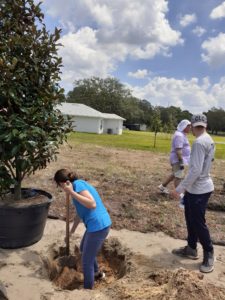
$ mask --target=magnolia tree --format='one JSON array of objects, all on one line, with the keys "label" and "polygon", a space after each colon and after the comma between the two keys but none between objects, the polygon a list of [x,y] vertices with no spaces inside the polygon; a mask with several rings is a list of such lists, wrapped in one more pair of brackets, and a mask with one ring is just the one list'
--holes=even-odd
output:
[{"label": "magnolia tree", "polygon": [[0,125],[0,185],[1,193],[8,190],[13,183],[14,187],[14,196],[15,200],[21,199],[21,183],[25,176],[32,174],[38,169],[45,168],[50,161],[55,159],[57,154],[59,145],[66,139],[66,135],[70,128],[70,124],[59,111],[55,109],[55,105],[61,101],[64,96],[63,91],[59,86],[61,61],[57,54],[59,45],[58,41],[60,37],[60,30],[56,28],[54,32],[49,34],[43,21],[44,17],[40,7],[40,3],[36,5],[33,0],[0,0],[0,7]]}]

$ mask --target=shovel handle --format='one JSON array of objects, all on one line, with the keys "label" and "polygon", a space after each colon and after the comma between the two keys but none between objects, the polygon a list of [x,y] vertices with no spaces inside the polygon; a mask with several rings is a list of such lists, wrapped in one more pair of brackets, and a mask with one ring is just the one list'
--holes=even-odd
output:
[{"label": "shovel handle", "polygon": [[66,194],[66,255],[68,256],[70,253],[70,236],[69,221],[69,217],[70,213],[69,215],[70,198],[69,194]]}]

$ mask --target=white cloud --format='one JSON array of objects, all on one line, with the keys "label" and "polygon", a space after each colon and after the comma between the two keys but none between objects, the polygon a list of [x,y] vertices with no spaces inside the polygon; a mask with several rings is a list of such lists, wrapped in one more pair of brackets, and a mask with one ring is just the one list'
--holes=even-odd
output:
[{"label": "white cloud", "polygon": [[[149,100],[152,105],[156,106],[174,106],[179,107],[183,110],[188,110],[193,113],[201,113],[209,109],[214,106],[218,106],[220,100],[224,94],[225,90],[225,79],[218,84],[218,88],[215,84],[213,87],[210,83],[208,78],[204,78],[201,83],[197,78],[193,78],[189,80],[179,80],[174,78],[158,77],[153,77],[148,84],[143,87],[130,87],[133,91],[133,95],[141,99],[145,99]],[[221,98],[218,97],[220,94]]]},{"label": "white cloud", "polygon": [[142,79],[147,77],[149,73],[147,69],[143,69],[141,70],[139,69],[135,72],[128,72],[128,76],[139,79]]},{"label": "white cloud", "polygon": [[199,26],[196,26],[192,31],[196,36],[201,37],[205,32],[206,34],[206,30],[203,28]]},{"label": "white cloud", "polygon": [[54,0],[54,5],[52,5],[52,0],[45,0],[43,4],[48,14],[57,19],[63,27],[63,31],[64,35],[60,41],[65,47],[59,52],[62,56],[64,66],[63,85],[69,84],[69,81],[83,75],[105,76],[117,68],[117,64],[124,61],[128,58],[133,59],[150,59],[157,55],[169,56],[171,47],[182,44],[181,33],[171,28],[166,16],[168,9],[168,0],[146,0],[141,2],[134,0],[94,0],[67,0],[66,3],[60,0]]},{"label": "white cloud", "polygon": [[195,14],[187,14],[183,16],[180,19],[180,24],[182,27],[186,27],[193,23],[195,23],[197,20],[197,18]]},{"label": "white cloud", "polygon": [[214,8],[210,14],[210,18],[212,19],[216,19],[223,18],[225,17],[225,2],[222,3],[218,6]]},{"label": "white cloud", "polygon": [[224,99],[225,91],[225,77],[222,77],[219,82],[215,84],[212,88],[212,94],[213,96],[216,100],[217,101],[215,106],[218,108],[222,108],[225,109],[225,103]]},{"label": "white cloud", "polygon": [[215,68],[217,68],[225,65],[225,35],[224,33],[220,33],[218,36],[211,38],[203,42],[202,47],[203,51],[205,51],[206,52],[201,55],[203,61],[207,63],[211,66]]},{"label": "white cloud", "polygon": [[75,33],[70,33],[62,37],[59,42],[63,44],[59,51],[59,55],[63,58],[63,66],[64,64],[63,72],[61,77],[66,90],[71,89],[74,80],[82,78],[94,76],[105,77],[109,75],[109,72],[113,71],[115,66],[113,62],[113,57],[111,57],[102,49],[98,46],[96,38],[96,32],[92,29],[88,27],[84,27]]}]

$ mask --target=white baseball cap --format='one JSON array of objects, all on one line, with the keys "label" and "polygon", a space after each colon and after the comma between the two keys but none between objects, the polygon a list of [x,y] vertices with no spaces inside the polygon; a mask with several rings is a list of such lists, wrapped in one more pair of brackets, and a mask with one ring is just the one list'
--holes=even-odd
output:
[{"label": "white baseball cap", "polygon": [[200,126],[202,126],[206,128],[207,126],[207,117],[203,114],[195,114],[197,115],[193,115],[191,119],[191,123],[193,127]]}]

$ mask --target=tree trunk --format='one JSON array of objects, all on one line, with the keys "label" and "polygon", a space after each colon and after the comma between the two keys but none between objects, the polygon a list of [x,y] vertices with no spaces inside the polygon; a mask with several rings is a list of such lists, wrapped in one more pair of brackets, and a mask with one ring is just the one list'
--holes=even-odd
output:
[{"label": "tree trunk", "polygon": [[156,138],[157,132],[155,132],[154,139],[154,149],[156,146]]},{"label": "tree trunk", "polygon": [[16,201],[21,199],[21,181],[17,181],[14,187],[14,200]]}]

